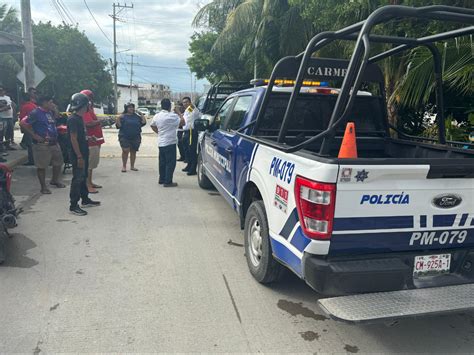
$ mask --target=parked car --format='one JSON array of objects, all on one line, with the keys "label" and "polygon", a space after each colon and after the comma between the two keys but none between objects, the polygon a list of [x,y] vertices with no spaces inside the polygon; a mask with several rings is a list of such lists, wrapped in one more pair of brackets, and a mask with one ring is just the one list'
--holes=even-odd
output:
[{"label": "parked car", "polygon": [[150,116],[150,112],[148,108],[144,107],[140,107],[136,110],[140,113],[144,115],[148,119]]}]

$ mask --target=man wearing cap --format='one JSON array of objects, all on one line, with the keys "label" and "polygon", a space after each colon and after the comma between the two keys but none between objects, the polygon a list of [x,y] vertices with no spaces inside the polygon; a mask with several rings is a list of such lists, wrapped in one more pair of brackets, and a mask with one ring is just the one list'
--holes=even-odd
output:
[{"label": "man wearing cap", "polygon": [[86,216],[87,212],[80,208],[78,203],[82,198],[82,208],[99,206],[100,202],[91,200],[88,195],[89,194],[86,181],[87,179],[89,155],[89,149],[86,136],[86,131],[83,119],[84,114],[86,113],[90,105],[89,98],[85,95],[81,93],[77,93],[72,96],[70,109],[73,113],[69,118],[67,123],[68,131],[68,137],[70,141],[70,158],[73,169],[73,175],[70,192],[70,212],[79,216]]},{"label": "man wearing cap", "polygon": [[87,131],[89,151],[89,157],[88,174],[87,185],[89,193],[98,193],[97,188],[101,188],[102,186],[93,183],[92,178],[93,170],[98,167],[100,159],[100,147],[105,142],[100,122],[97,117],[94,111],[93,101],[94,97],[92,90],[84,90],[80,92],[86,95],[90,101],[87,112],[84,114],[83,118]]},{"label": "man wearing cap", "polygon": [[51,164],[53,168],[53,174],[50,184],[59,188],[65,188],[64,184],[60,182],[60,174],[63,163],[63,157],[58,142],[58,135],[56,127],[56,123],[52,112],[54,103],[51,96],[41,96],[38,100],[39,107],[35,109],[26,117],[21,120],[20,124],[23,130],[31,136],[33,145],[32,149],[34,160],[37,170],[37,174],[41,187],[41,194],[52,194],[46,185],[46,170]]}]

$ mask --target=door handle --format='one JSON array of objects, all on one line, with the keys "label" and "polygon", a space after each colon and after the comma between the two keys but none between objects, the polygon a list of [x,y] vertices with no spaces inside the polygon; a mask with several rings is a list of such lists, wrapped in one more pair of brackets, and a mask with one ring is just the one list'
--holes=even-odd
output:
[{"label": "door handle", "polygon": [[231,154],[233,153],[233,149],[231,147],[227,147],[226,149],[225,147],[225,151],[230,154]]},{"label": "door handle", "polygon": [[213,140],[213,141],[210,142],[212,146],[217,146],[217,142]]}]

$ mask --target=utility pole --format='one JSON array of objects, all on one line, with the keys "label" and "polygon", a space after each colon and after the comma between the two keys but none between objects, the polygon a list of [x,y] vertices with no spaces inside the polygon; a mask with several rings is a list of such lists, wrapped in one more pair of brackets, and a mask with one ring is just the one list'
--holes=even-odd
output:
[{"label": "utility pole", "polygon": [[25,85],[24,89],[27,93],[28,88],[35,86],[35,74],[34,51],[32,29],[31,8],[30,4],[30,0],[21,0],[21,13],[22,33],[25,50],[23,57],[24,61],[25,79]]},{"label": "utility pole", "polygon": [[259,39],[255,38],[254,47],[254,79],[257,79],[257,61],[258,57],[257,52],[258,44],[258,40]]},{"label": "utility pole", "polygon": [[111,15],[113,22],[113,38],[114,62],[113,66],[114,72],[114,101],[115,113],[117,113],[118,107],[118,95],[117,72],[117,66],[118,68],[117,59],[117,47],[116,30],[116,26],[117,16],[123,9],[130,8],[134,8],[133,3],[131,6],[126,4],[122,5],[119,3],[113,3],[113,15]]},{"label": "utility pole", "polygon": [[132,98],[133,98],[132,94],[133,78],[133,71],[134,59],[134,55],[131,55],[131,64],[130,81],[130,102],[132,102]]}]

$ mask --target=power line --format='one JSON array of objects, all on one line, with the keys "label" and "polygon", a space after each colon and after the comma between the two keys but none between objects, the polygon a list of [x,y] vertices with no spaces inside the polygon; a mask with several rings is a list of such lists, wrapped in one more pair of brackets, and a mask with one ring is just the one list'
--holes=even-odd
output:
[{"label": "power line", "polygon": [[83,0],[85,5],[94,21],[99,29],[108,41],[113,44],[112,40],[111,40],[103,30],[93,14],[86,1],[87,0]]},{"label": "power line", "polygon": [[76,22],[69,10],[66,6],[62,1],[63,0],[56,0],[57,3],[62,10],[65,15],[68,19],[71,24],[74,25]]},{"label": "power line", "polygon": [[50,3],[59,15],[60,16],[62,21],[64,24],[68,24],[68,22],[66,18],[64,16],[58,5],[55,1],[56,0],[50,0]]},{"label": "power line", "polygon": [[[167,69],[184,70],[189,71],[190,69],[185,67],[181,67],[163,66],[147,65],[136,63],[134,63],[134,66],[148,68]],[[121,64],[125,64],[130,65],[130,63],[126,62]]]}]

